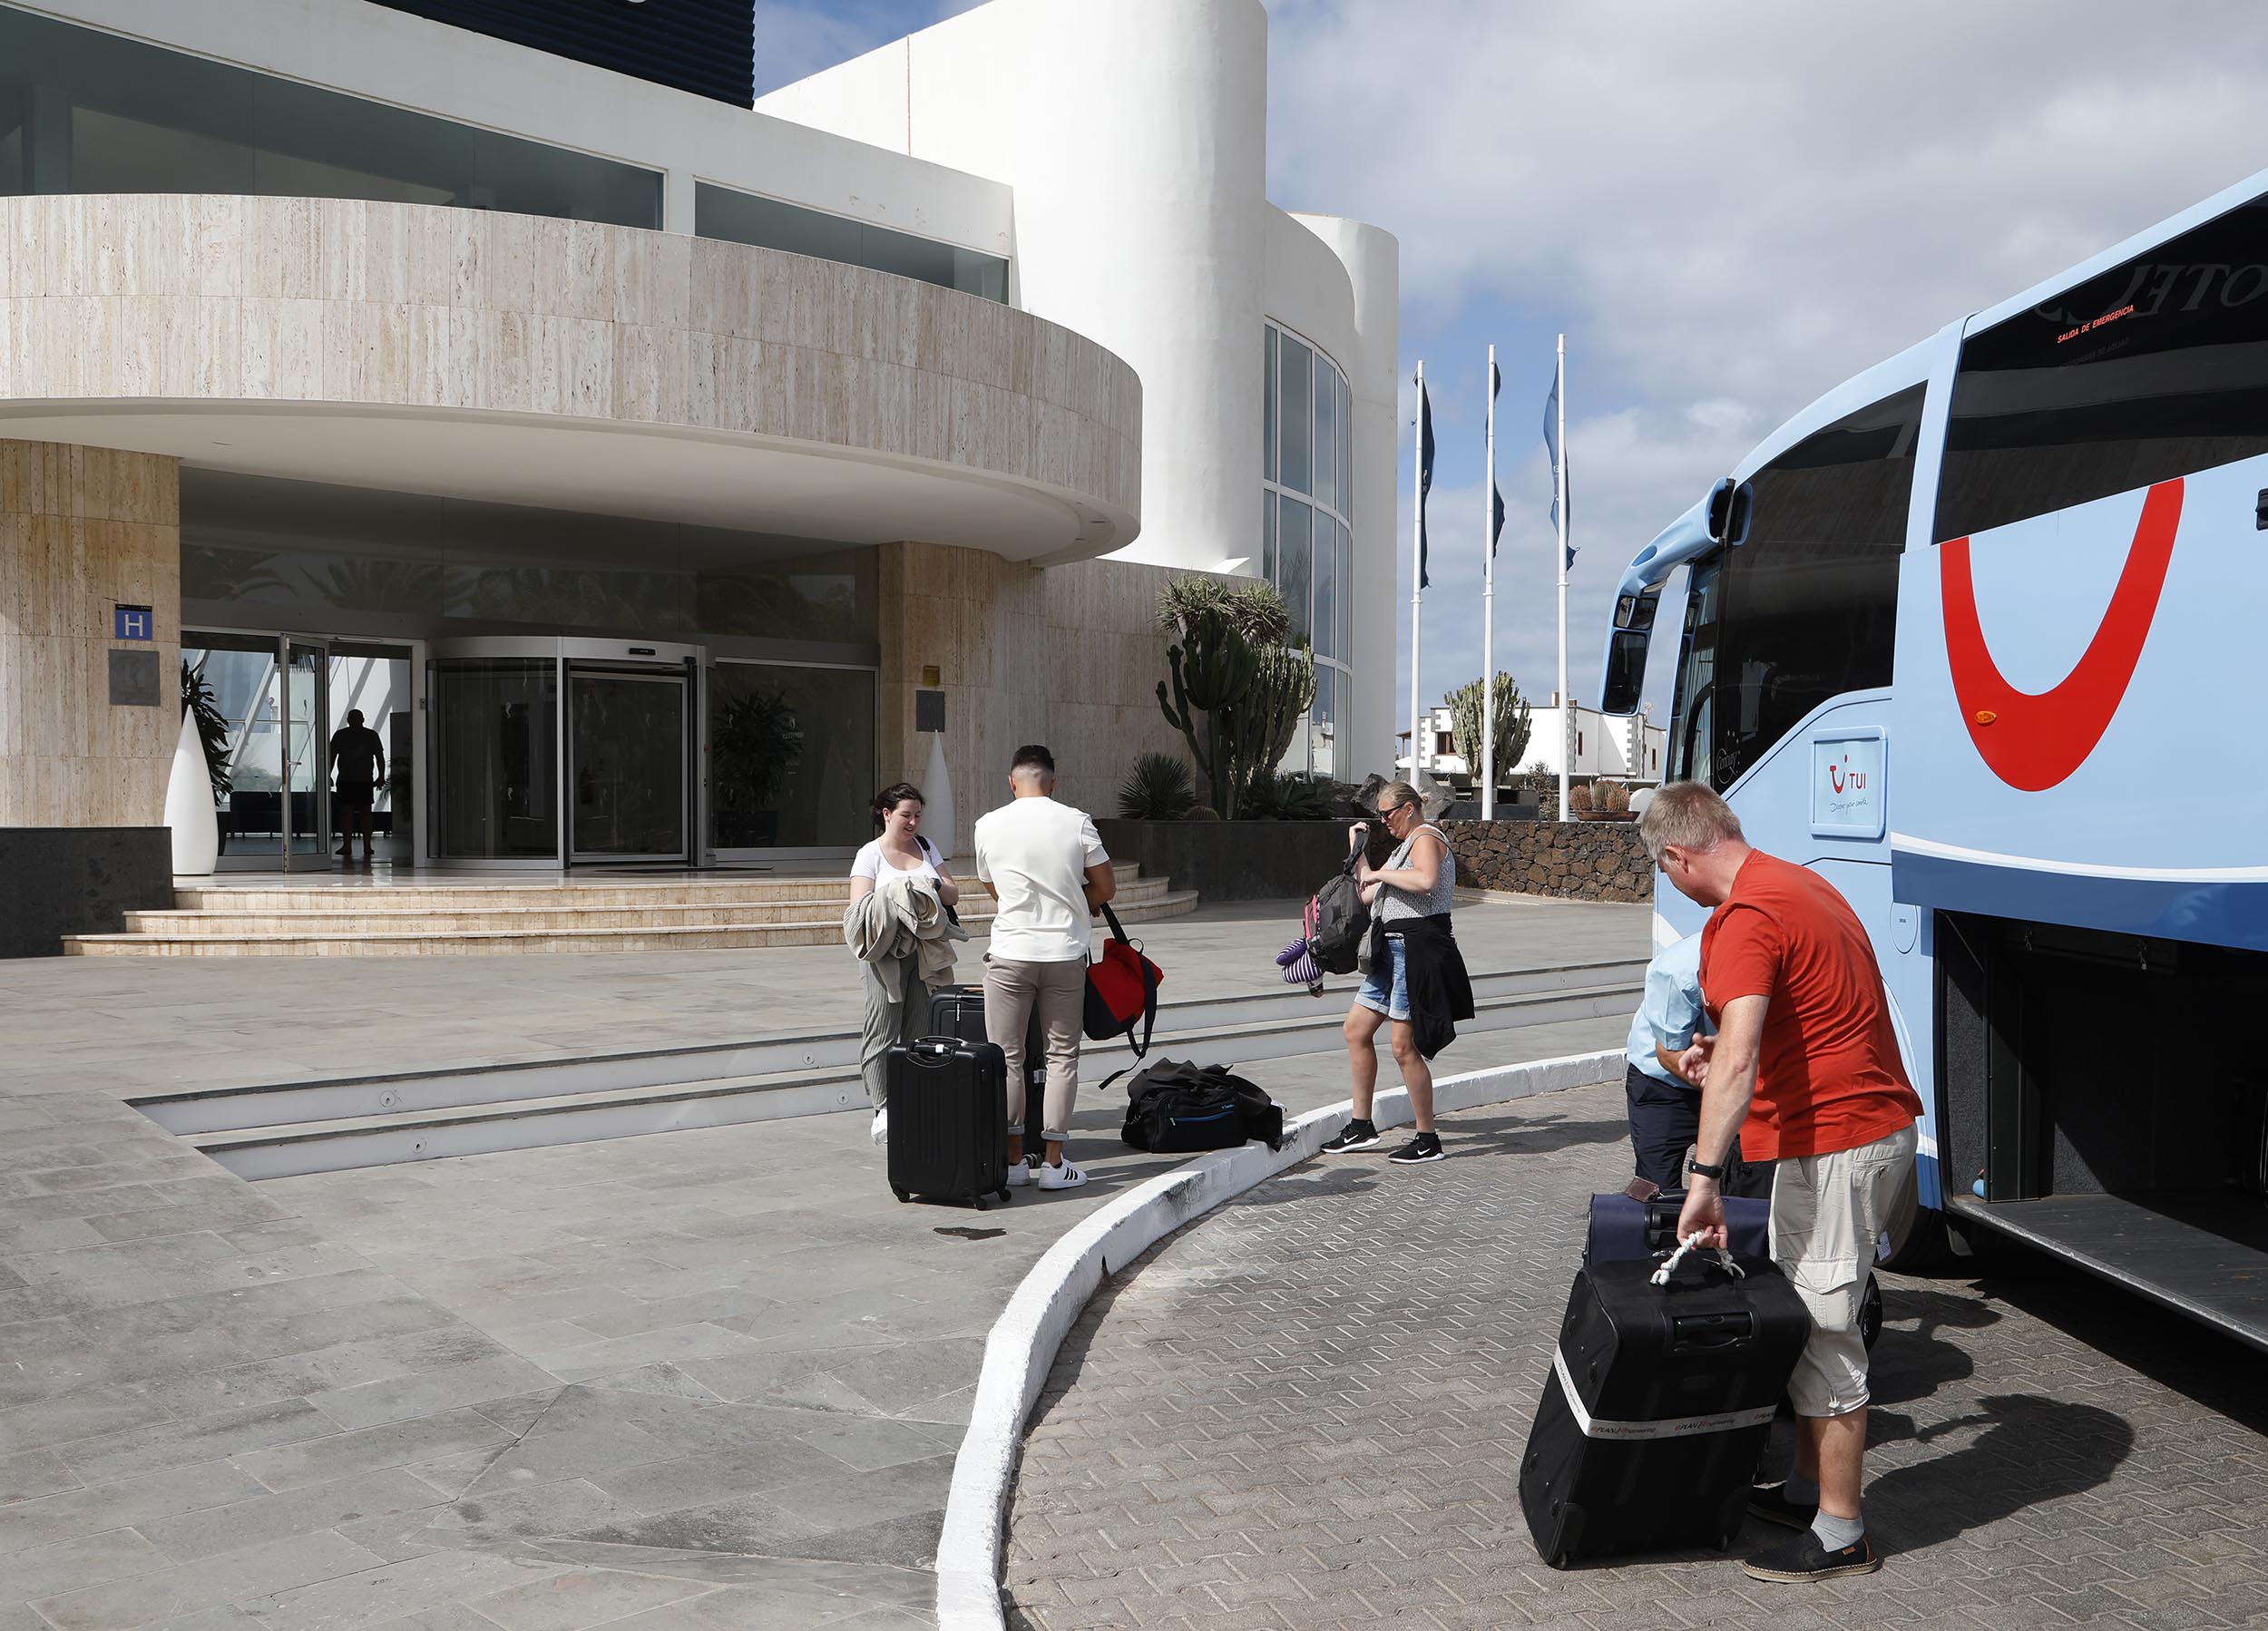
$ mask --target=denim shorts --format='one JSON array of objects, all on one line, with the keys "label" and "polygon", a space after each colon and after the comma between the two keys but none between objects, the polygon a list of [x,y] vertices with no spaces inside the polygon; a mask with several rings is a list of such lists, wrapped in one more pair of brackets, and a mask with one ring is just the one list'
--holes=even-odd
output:
[{"label": "denim shorts", "polygon": [[1386,1016],[1389,1020],[1407,1022],[1411,1016],[1408,990],[1406,948],[1400,935],[1388,934],[1384,938],[1390,969],[1374,962],[1354,1000],[1359,1004]]}]

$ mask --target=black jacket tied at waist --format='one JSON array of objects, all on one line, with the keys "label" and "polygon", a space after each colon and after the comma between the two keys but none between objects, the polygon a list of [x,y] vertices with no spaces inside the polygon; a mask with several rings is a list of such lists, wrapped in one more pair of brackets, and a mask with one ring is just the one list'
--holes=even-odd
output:
[{"label": "black jacket tied at waist", "polygon": [[1414,1040],[1422,1056],[1430,1060],[1455,1039],[1454,1021],[1473,1019],[1475,1011],[1468,972],[1452,930],[1451,914],[1445,913],[1387,920],[1373,917],[1369,953],[1373,968],[1391,968],[1384,942],[1389,933],[1403,942],[1410,1016]]}]

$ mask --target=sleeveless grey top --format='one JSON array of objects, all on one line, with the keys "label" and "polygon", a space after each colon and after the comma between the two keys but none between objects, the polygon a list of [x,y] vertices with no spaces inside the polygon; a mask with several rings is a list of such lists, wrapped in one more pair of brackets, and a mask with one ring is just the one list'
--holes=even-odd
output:
[{"label": "sleeveless grey top", "polygon": [[[1398,920],[1445,914],[1452,910],[1455,878],[1453,858],[1444,852],[1433,890],[1422,894],[1393,885],[1384,886],[1376,916],[1389,925]],[[1382,871],[1408,867],[1414,841],[1420,834],[1431,833],[1447,852],[1446,836],[1432,825],[1421,825],[1392,854]]]}]

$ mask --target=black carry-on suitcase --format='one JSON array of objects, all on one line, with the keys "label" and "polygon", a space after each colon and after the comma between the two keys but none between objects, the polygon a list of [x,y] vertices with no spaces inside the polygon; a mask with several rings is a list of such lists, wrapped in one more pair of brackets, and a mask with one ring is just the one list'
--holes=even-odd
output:
[{"label": "black carry-on suitcase", "polygon": [[[987,1040],[983,991],[980,985],[954,984],[937,987],[932,991],[929,1032],[980,1043]],[[1037,1161],[1043,1152],[1044,1101],[1046,1073],[1044,1036],[1035,1010],[1028,1023],[1025,1048],[1027,1086],[1024,1148],[1027,1159]]]},{"label": "black carry-on suitcase", "polygon": [[1520,1497],[1540,1557],[1556,1568],[1583,1558],[1701,1545],[1727,1548],[1737,1535],[1765,1436],[1811,1326],[1796,1290],[1767,1259],[1730,1258],[1737,1277],[1711,1252],[1696,1251],[1675,1267],[1666,1286],[1650,1284],[1659,1263],[1648,1259],[1596,1262],[1576,1275],[1556,1353],[1520,1464]]},{"label": "black carry-on suitcase", "polygon": [[982,1210],[988,1196],[1010,1199],[1006,1180],[1005,1056],[998,1045],[934,1036],[891,1047],[886,1056],[891,1132],[886,1147],[889,1183],[901,1203],[919,1195],[934,1199],[967,1201]]}]

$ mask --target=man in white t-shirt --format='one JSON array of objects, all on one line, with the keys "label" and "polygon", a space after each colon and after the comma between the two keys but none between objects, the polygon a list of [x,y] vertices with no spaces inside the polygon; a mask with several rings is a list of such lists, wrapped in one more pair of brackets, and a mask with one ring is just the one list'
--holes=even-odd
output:
[{"label": "man in white t-shirt", "polygon": [[[1052,800],[1056,764],[1045,746],[1019,747],[1011,764],[1012,802],[980,817],[973,831],[976,876],[999,904],[991,932],[984,983],[987,1033],[1007,1055],[1008,1182],[1059,1190],[1086,1184],[1087,1177],[1063,1158],[1062,1148],[1075,1104],[1092,916],[1116,894],[1113,870],[1090,816]],[[1024,1039],[1035,1006],[1045,1040],[1047,1064],[1043,1128],[1044,1155],[1035,1173],[1025,1162],[1023,1145],[1025,1085]]]}]

